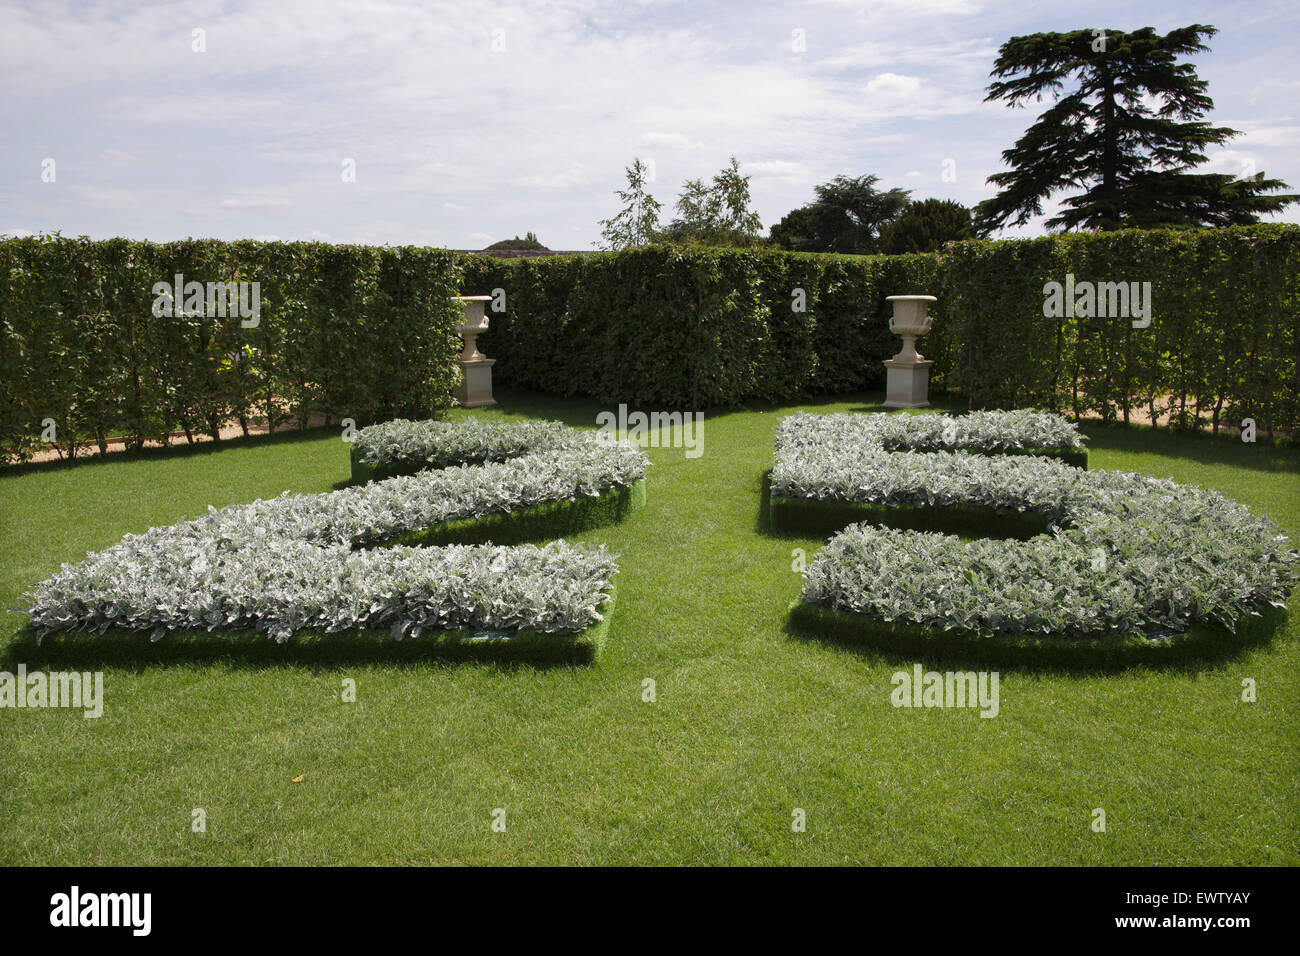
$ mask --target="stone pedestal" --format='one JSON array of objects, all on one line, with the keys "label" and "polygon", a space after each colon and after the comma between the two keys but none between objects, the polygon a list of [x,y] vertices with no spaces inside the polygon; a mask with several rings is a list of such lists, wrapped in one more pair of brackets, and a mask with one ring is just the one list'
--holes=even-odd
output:
[{"label": "stone pedestal", "polygon": [[458,360],[462,373],[461,381],[452,394],[461,406],[469,408],[496,405],[492,392],[492,366],[496,360],[488,358],[478,351],[476,344],[477,336],[488,329],[489,322],[485,314],[485,304],[491,300],[492,296],[464,296],[455,298],[463,305],[465,321],[458,330],[464,342],[464,348]]},{"label": "stone pedestal", "polygon": [[462,380],[456,387],[453,393],[460,406],[468,408],[495,405],[492,390],[492,377],[491,368],[496,360],[485,358],[472,360],[460,359],[458,363],[462,371]]},{"label": "stone pedestal", "polygon": [[890,359],[883,363],[887,370],[886,399],[883,405],[888,408],[917,408],[929,406],[928,397],[928,377],[933,361],[924,359],[908,363]]},{"label": "stone pedestal", "polygon": [[929,332],[933,323],[927,312],[929,304],[937,301],[936,297],[927,295],[900,295],[886,297],[894,308],[889,323],[890,330],[903,338],[903,346],[899,353],[883,363],[887,371],[885,408],[916,408],[928,406],[928,382],[930,367],[935,363],[924,358],[915,348],[916,338]]}]

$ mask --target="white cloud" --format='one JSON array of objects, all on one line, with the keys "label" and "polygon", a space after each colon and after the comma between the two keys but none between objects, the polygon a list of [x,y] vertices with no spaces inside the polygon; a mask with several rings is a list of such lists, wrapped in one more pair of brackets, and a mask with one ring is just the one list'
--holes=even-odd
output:
[{"label": "white cloud", "polygon": [[228,197],[220,201],[220,206],[224,209],[240,211],[247,210],[257,211],[266,210],[278,210],[288,208],[291,204],[287,199],[271,197]]},{"label": "white cloud", "polygon": [[562,170],[539,171],[515,178],[512,182],[515,186],[525,189],[549,191],[554,190],[566,190],[576,186],[585,184],[588,180],[586,175],[578,166]]},{"label": "white cloud", "polygon": [[809,3],[844,6],[855,8],[864,14],[888,12],[892,13],[901,10],[916,13],[954,15],[965,15],[977,13],[981,10],[980,5],[969,0],[809,0]]},{"label": "white cloud", "polygon": [[741,164],[742,172],[757,180],[762,179],[775,179],[796,182],[806,182],[810,175],[810,171],[803,163],[778,160],[748,162]]},{"label": "white cloud", "polygon": [[890,72],[885,72],[878,75],[866,84],[865,90],[869,96],[887,98],[909,98],[916,95],[921,87],[921,81],[918,77],[902,75]]},{"label": "white cloud", "polygon": [[670,149],[687,150],[700,148],[703,144],[692,140],[684,133],[666,132],[647,132],[642,135],[642,142],[648,145],[665,147]]},{"label": "white cloud", "polygon": [[1225,119],[1222,124],[1241,131],[1242,135],[1232,141],[1235,146],[1270,147],[1293,147],[1300,146],[1300,122],[1287,118],[1260,122],[1247,119]]},{"label": "white cloud", "polygon": [[1262,81],[1249,92],[1248,102],[1251,107],[1258,105],[1261,101],[1266,102],[1279,98],[1288,102],[1293,102],[1300,94],[1300,80],[1286,80],[1270,78]]},{"label": "white cloud", "polygon": [[1228,174],[1237,177],[1252,176],[1262,170],[1262,165],[1258,155],[1240,150],[1223,149],[1209,155],[1206,162],[1197,167],[1196,171],[1200,173],[1211,173]]}]

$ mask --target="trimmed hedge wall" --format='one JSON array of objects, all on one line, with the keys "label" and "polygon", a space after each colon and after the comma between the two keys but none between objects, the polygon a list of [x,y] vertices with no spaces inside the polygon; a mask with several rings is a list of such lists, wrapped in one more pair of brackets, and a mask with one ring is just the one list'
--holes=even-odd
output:
[{"label": "trimmed hedge wall", "polygon": [[[606,401],[643,403],[663,408],[733,405],[750,400],[779,401],[814,392],[833,393],[883,387],[884,367],[862,357],[896,353],[898,340],[889,333],[887,295],[926,290],[937,285],[941,260],[935,256],[863,257],[689,247],[653,246],[607,254],[504,260],[469,255],[464,261],[466,294],[485,294],[505,288],[505,313],[489,313],[491,328],[480,340],[483,352],[498,360],[493,372],[499,384],[553,393],[591,396]],[[926,340],[926,356],[946,351],[942,303],[938,304],[935,336]]]},{"label": "trimmed hedge wall", "polygon": [[[1154,420],[1185,428],[1239,426],[1244,417],[1254,418],[1260,431],[1300,433],[1300,225],[1270,225],[1206,230],[1161,230],[1067,235],[1020,241],[972,241],[953,244],[946,255],[944,295],[959,346],[949,381],[962,386],[973,406],[1040,406],[1127,422],[1135,411],[1145,412]],[[1149,328],[1133,328],[1131,321],[1115,318],[1044,317],[1044,282],[1064,282],[1067,272],[1078,282],[1151,282],[1154,307]]]},{"label": "trimmed hedge wall", "polygon": [[[601,254],[507,261],[472,255],[463,259],[467,294],[506,290],[506,312],[490,314],[492,329],[480,339],[501,385],[664,407],[727,405],[881,388],[883,360],[896,352],[900,341],[888,332],[888,294],[934,293],[934,329],[918,345],[934,365],[930,378],[935,391],[959,388],[973,407],[1045,407],[1127,421],[1138,410],[1167,425],[1214,428],[1254,417],[1261,432],[1296,432],[1300,422],[1300,226],[1268,225],[1210,230],[1131,231],[952,244],[944,254],[868,257],[664,246]],[[1153,307],[1149,328],[1133,328],[1130,318],[1044,317],[1045,282],[1064,282],[1068,272],[1079,282],[1151,282]],[[794,308],[796,289],[804,290],[805,312]]]},{"label": "trimmed hedge wall", "polygon": [[[354,418],[358,425],[395,416],[426,417],[448,406],[457,371],[459,308],[450,301],[460,288],[459,268],[451,253],[427,248],[342,246],[314,243],[194,240],[162,244],[117,239],[94,241],[51,235],[0,241],[0,457],[21,461],[39,446],[43,419],[54,419],[56,441],[95,441],[125,435],[132,447],[175,431],[216,435],[222,423],[263,418],[273,427],[291,418],[305,423],[313,413]],[[243,329],[240,315],[153,314],[155,282],[171,283],[178,272],[189,282],[259,282],[260,311],[257,326]]]},{"label": "trimmed hedge wall", "polygon": [[[1300,225],[1267,225],[1210,230],[1136,231],[952,244],[945,253],[867,257],[665,246],[611,253],[508,260],[431,249],[195,240],[166,244],[47,236],[0,240],[0,458],[21,461],[39,446],[43,419],[55,420],[57,440],[95,441],[126,434],[132,446],[178,431],[213,434],[227,420],[306,421],[313,412],[364,423],[395,417],[426,418],[447,406],[456,377],[458,311],[450,296],[506,290],[506,307],[480,341],[500,385],[661,408],[727,406],[880,388],[899,339],[888,332],[888,294],[934,293],[934,330],[920,341],[935,392],[958,388],[972,407],[1043,407],[1123,422],[1142,411],[1161,424],[1216,430],[1252,417],[1261,434],[1300,433]],[[1150,327],[1136,330],[1127,318],[1044,317],[1044,283],[1063,282],[1069,272],[1078,282],[1151,282],[1154,306]],[[237,317],[152,316],[152,285],[178,274],[201,282],[259,281],[262,320],[245,330]]]}]

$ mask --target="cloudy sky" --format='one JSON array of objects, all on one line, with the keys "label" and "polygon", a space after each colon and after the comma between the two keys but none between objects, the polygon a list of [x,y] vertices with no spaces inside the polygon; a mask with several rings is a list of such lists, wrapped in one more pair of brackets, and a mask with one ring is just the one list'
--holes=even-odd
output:
[{"label": "cloudy sky", "polygon": [[0,1],[0,234],[48,232],[170,240],[188,236],[435,245],[470,249],[532,229],[551,249],[593,249],[602,220],[617,211],[624,169],[636,155],[653,164],[653,195],[670,207],[684,179],[710,176],[736,154],[766,229],[835,174],[877,174],[885,185],[972,204],[993,194],[985,179],[1036,113],[982,102],[998,45],[1013,34],[1091,28],[1166,30],[1200,21],[1221,30],[1195,63],[1217,106],[1210,119],[1243,133],[1209,162],[1219,172],[1259,169],[1300,189],[1300,75],[1293,46],[1300,29],[1300,5],[1291,0],[1063,3],[1056,0],[801,0],[765,3],[652,0],[552,0],[511,4],[421,0],[304,0],[78,3]]}]

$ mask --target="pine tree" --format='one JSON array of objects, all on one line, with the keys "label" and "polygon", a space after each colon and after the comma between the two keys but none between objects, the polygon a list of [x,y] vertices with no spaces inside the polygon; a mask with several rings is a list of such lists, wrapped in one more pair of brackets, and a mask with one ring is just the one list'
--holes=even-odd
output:
[{"label": "pine tree", "polygon": [[1225,143],[1239,132],[1202,121],[1213,104],[1193,66],[1177,59],[1209,49],[1201,42],[1218,32],[1211,26],[1195,24],[1159,35],[1150,26],[1130,33],[1113,30],[1084,30],[1013,37],[1001,46],[986,100],[1003,100],[1014,106],[1049,95],[1055,101],[1002,157],[1011,168],[988,178],[1001,192],[977,206],[975,229],[981,236],[1042,214],[1044,200],[1063,189],[1082,188],[1084,192],[1064,200],[1065,210],[1045,222],[1048,228],[1110,230],[1120,228],[1180,227],[1256,222],[1260,213],[1276,212],[1300,197],[1263,195],[1286,188],[1286,183],[1259,175],[1240,179],[1224,174],[1195,174],[1188,171],[1206,161],[1205,148]]}]

